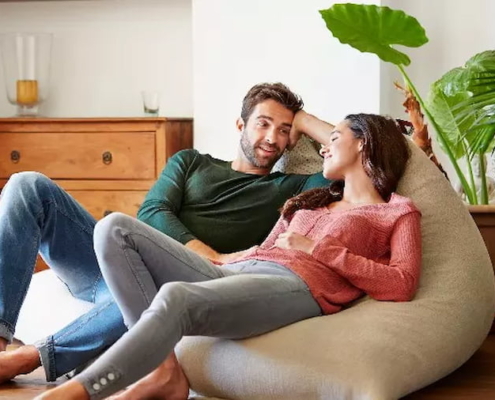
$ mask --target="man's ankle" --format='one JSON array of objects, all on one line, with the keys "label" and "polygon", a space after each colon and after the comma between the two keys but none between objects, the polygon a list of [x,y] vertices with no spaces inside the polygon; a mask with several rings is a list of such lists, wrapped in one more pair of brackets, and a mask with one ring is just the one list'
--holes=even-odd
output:
[{"label": "man's ankle", "polygon": [[0,338],[0,351],[5,351],[7,346],[8,342],[6,339],[2,338]]}]

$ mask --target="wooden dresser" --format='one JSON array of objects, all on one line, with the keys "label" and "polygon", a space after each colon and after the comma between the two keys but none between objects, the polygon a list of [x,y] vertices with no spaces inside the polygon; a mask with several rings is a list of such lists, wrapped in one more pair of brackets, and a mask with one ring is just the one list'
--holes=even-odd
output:
[{"label": "wooden dresser", "polygon": [[[118,211],[135,216],[144,196],[159,176],[169,157],[181,149],[193,148],[192,119],[164,118],[105,118],[87,119],[11,118],[13,119],[0,119],[0,189],[4,186],[10,176],[14,173],[22,171],[38,171],[53,179],[85,207],[97,220],[114,211]],[[40,262],[37,268],[44,268]]]}]

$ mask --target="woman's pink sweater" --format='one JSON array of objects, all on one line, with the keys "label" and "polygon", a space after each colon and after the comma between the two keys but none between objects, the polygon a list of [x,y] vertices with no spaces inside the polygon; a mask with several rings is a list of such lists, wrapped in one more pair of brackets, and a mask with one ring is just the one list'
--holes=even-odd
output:
[{"label": "woman's pink sweater", "polygon": [[[420,213],[410,199],[394,194],[388,203],[366,205],[343,211],[332,211],[326,208],[297,211],[289,223],[281,217],[267,238],[259,247],[255,247],[238,261],[252,259],[271,261],[283,265],[291,270],[304,280],[324,313],[329,314],[337,312],[346,304],[366,294],[377,300],[394,301],[408,301],[413,298],[419,282],[421,259]],[[299,250],[287,250],[273,246],[278,235],[286,231],[292,231],[308,237],[317,242],[311,255]]]}]

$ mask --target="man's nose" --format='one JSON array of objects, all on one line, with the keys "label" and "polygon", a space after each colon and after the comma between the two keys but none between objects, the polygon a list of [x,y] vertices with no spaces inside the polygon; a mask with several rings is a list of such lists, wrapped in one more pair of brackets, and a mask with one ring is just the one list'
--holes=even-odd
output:
[{"label": "man's nose", "polygon": [[265,137],[265,141],[268,143],[272,144],[276,142],[275,136],[276,134],[275,129],[270,129],[267,133]]}]

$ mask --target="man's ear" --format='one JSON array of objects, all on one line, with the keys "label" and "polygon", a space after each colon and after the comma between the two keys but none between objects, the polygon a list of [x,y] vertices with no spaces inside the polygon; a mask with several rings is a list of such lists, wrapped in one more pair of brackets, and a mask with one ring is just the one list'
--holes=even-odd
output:
[{"label": "man's ear", "polygon": [[239,117],[236,122],[236,126],[239,132],[242,133],[245,127],[245,125],[244,120],[240,117]]}]

